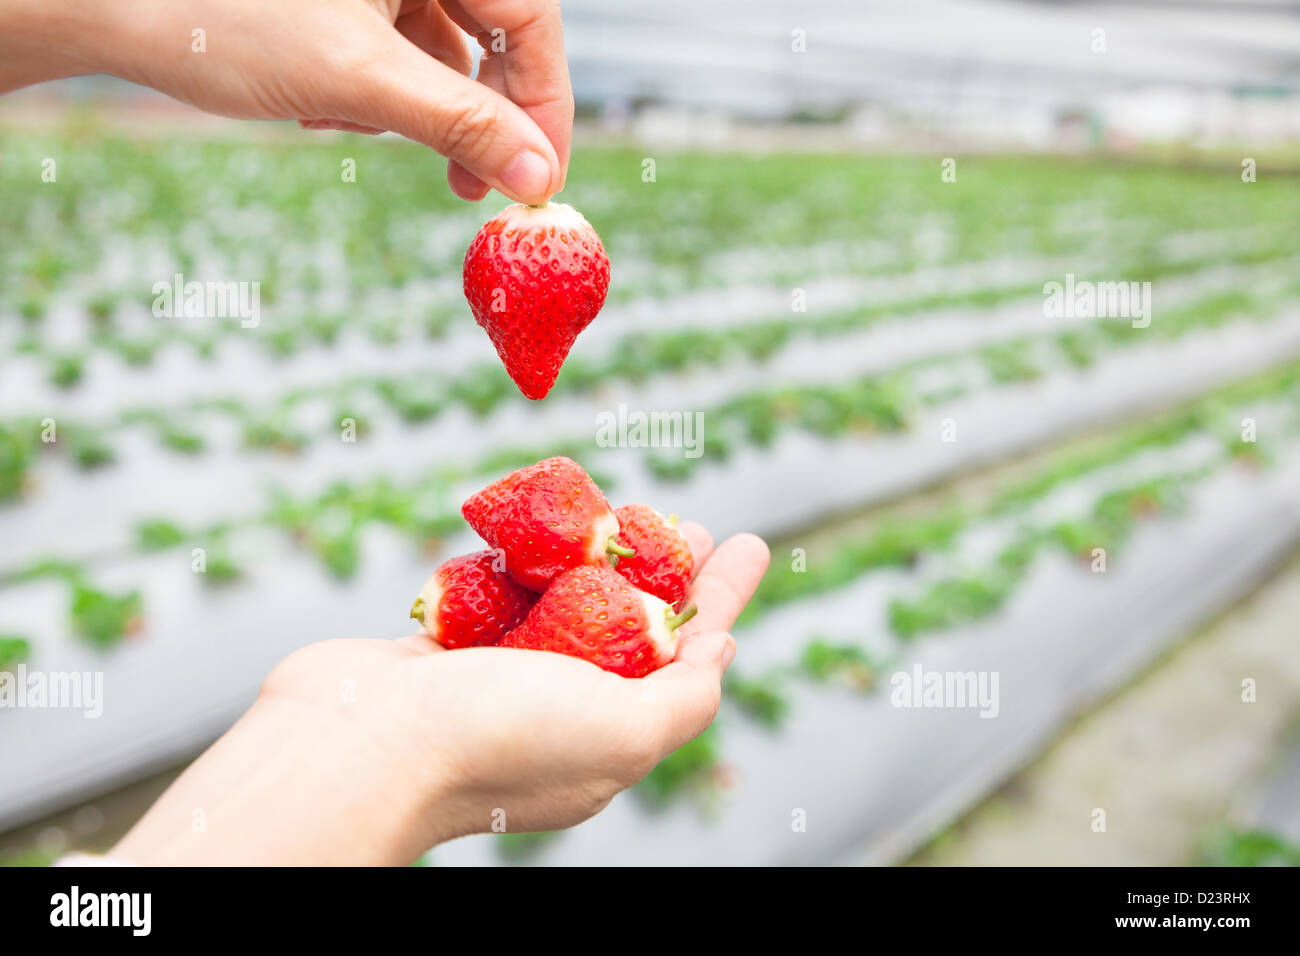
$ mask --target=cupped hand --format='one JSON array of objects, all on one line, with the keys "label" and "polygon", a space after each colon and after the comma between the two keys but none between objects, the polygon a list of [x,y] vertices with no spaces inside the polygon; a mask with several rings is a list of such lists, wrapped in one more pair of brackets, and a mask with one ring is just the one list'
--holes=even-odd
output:
[{"label": "cupped hand", "polygon": [[728,631],[761,579],[769,560],[766,545],[753,535],[734,536],[715,550],[707,530],[688,522],[683,527],[699,569],[688,599],[701,609],[683,628],[674,661],[642,679],[625,679],[580,660],[546,652],[483,648],[468,653],[439,651],[428,637],[418,636],[398,642],[409,652],[434,657],[409,662],[423,715],[420,731],[431,762],[443,762],[445,774],[463,783],[454,805],[458,831],[471,832],[493,828],[524,832],[575,825],[602,809],[614,795],[643,778],[660,760],[710,726],[720,702],[721,678],[736,651]]},{"label": "cupped hand", "polygon": [[[440,841],[475,832],[523,832],[572,826],[598,812],[619,792],[640,780],[664,757],[708,727],[719,706],[721,680],[736,647],[728,631],[768,567],[768,548],[757,536],[739,534],[715,548],[705,528],[684,524],[699,569],[689,597],[701,610],[681,632],[674,661],[643,679],[621,678],[578,659],[539,651],[483,647],[446,652],[421,634],[395,641],[341,640],[313,644],[284,660],[267,679],[257,703],[244,720],[189,769],[117,849],[125,858],[152,862],[405,863]],[[189,807],[219,804],[220,834],[210,826],[201,838],[189,834]],[[242,774],[259,780],[229,792]]]},{"label": "cupped hand", "polygon": [[[167,0],[135,0],[89,5],[68,0],[40,0],[13,25],[25,41],[11,51],[34,65],[0,77],[8,87],[76,73],[107,72],[151,87],[210,112],[237,118],[298,119],[305,127],[375,133],[389,129],[431,147],[449,158],[448,181],[457,195],[477,201],[493,187],[519,202],[540,203],[564,187],[574,108],[556,0]],[[473,63],[464,34],[472,35],[484,50],[477,81],[469,79]]]}]

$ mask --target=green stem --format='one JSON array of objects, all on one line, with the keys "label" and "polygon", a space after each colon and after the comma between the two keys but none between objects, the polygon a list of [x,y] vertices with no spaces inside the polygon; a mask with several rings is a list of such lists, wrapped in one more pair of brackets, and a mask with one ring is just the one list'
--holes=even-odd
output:
[{"label": "green stem", "polygon": [[423,622],[424,613],[426,608],[425,601],[421,598],[417,598],[413,604],[410,611],[410,618]]},{"label": "green stem", "polygon": [[636,550],[619,544],[614,536],[607,538],[606,552],[619,557],[631,557],[636,554]]},{"label": "green stem", "polygon": [[698,613],[698,607],[694,604],[690,604],[679,613],[675,615],[670,613],[671,607],[665,613],[668,626],[670,630],[675,630],[685,623],[693,618]]}]

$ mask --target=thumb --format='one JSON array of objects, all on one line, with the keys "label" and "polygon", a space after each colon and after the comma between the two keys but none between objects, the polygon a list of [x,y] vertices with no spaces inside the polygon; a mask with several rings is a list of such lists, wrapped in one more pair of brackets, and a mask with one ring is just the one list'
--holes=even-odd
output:
[{"label": "thumb", "polygon": [[720,704],[721,680],[735,653],[735,640],[725,632],[694,633],[681,639],[674,661],[641,679],[646,683],[654,685],[655,698],[664,704],[659,712],[662,723],[660,740],[665,754],[670,752],[702,733],[712,722]]},{"label": "thumb", "polygon": [[479,179],[517,202],[540,205],[554,193],[561,181],[558,158],[544,131],[521,109],[500,94],[433,59],[396,32],[392,31],[375,65],[354,76],[341,95],[337,116],[353,123],[390,130],[428,146],[464,167]]}]

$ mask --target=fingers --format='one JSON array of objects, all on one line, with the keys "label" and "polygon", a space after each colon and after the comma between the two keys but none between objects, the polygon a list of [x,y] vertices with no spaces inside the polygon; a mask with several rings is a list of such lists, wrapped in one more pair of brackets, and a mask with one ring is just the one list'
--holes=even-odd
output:
[{"label": "fingers", "polygon": [[665,755],[690,740],[709,726],[717,712],[721,695],[721,679],[735,655],[735,642],[727,631],[752,595],[768,565],[769,551],[763,540],[751,534],[734,535],[713,551],[707,530],[689,521],[681,527],[696,554],[704,554],[703,567],[692,586],[690,599],[701,609],[693,621],[681,629],[675,660],[642,680],[653,693],[653,699],[663,705],[659,713],[664,724],[659,741]]},{"label": "fingers", "polygon": [[687,634],[679,640],[677,654],[674,661],[656,673],[661,673],[674,664],[683,664],[707,673],[719,680],[731,662],[735,652],[735,641],[727,632],[711,631],[709,632]]},{"label": "fingers", "polygon": [[375,59],[333,93],[339,107],[328,112],[350,123],[388,129],[429,146],[467,169],[474,176],[518,202],[538,204],[547,200],[562,184],[559,160],[547,136],[520,108],[497,93],[442,64],[391,29],[380,42]]},{"label": "fingers", "polygon": [[404,8],[394,23],[398,31],[422,51],[465,76],[469,76],[473,68],[473,59],[466,36],[450,18],[437,2],[430,2],[408,10]]},{"label": "fingers", "polygon": [[298,122],[301,128],[311,130],[330,130],[359,133],[366,135],[377,135],[385,131],[380,129],[337,120],[300,120]]},{"label": "fingers", "polygon": [[699,611],[695,618],[682,627],[688,633],[729,630],[753,594],[769,563],[769,551],[763,539],[751,534],[740,534],[727,539],[713,552],[695,579],[688,600],[698,605]]},{"label": "fingers", "polygon": [[711,534],[699,522],[687,521],[679,525],[679,530],[686,539],[691,549],[695,573],[698,574],[713,553],[714,545]]},{"label": "fingers", "polygon": [[490,190],[489,186],[454,160],[449,160],[447,170],[447,178],[449,186],[457,196],[468,201],[476,202],[482,200]]},{"label": "fingers", "polygon": [[477,38],[485,53],[480,66],[480,80],[496,88],[525,111],[541,128],[552,144],[558,159],[559,173],[556,191],[563,187],[569,158],[573,119],[573,99],[564,47],[559,3],[554,0],[443,0],[442,6],[450,17],[464,30]]},{"label": "fingers", "polygon": [[444,647],[422,630],[415,634],[396,639],[395,643],[416,653],[421,655],[445,651]]},{"label": "fingers", "polygon": [[[448,165],[448,181],[454,192],[471,201],[478,201],[489,191],[489,187],[457,162],[451,160]],[[509,97],[503,70],[503,60],[501,56],[480,59],[477,81],[504,96]]]},{"label": "fingers", "polygon": [[666,755],[703,732],[716,716],[721,697],[721,679],[735,654],[735,641],[725,631],[689,634],[679,641],[677,656],[674,661],[643,679],[650,694],[642,694],[655,702],[664,725],[657,740],[662,755]]},{"label": "fingers", "polygon": [[[396,24],[397,29],[421,50],[468,77],[473,70],[474,62],[465,33],[454,23],[435,0],[399,15]],[[485,197],[491,188],[454,160],[449,160],[447,178],[452,191],[462,199],[478,202]]]}]

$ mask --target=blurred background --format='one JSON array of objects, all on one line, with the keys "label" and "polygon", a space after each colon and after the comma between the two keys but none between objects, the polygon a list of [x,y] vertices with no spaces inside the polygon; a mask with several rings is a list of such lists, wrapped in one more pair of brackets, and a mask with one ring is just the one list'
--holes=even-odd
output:
[{"label": "blurred background", "polygon": [[[470,237],[505,201],[469,206],[448,195],[441,159],[408,142],[213,119],[109,78],[52,83],[0,99],[0,660],[11,674],[102,673],[102,717],[76,708],[0,707],[0,861],[41,865],[72,848],[108,848],[183,766],[245,709],[270,666],[296,646],[328,637],[408,634],[407,607],[436,563],[477,546],[457,512],[464,495],[511,468],[559,452],[583,462],[616,505],[641,500],[728,533],[753,529],[772,542],[773,568],[737,630],[739,647],[717,723],[593,821],[561,834],[479,836],[435,849],[427,863],[1297,864],[1300,855],[1300,5],[1286,0],[1036,3],[975,0],[663,0],[649,7],[570,0],[563,7],[580,124],[566,193],[602,234],[614,267],[608,305],[579,340],[550,398],[529,404],[510,383],[460,294],[460,263]],[[155,284],[188,281],[257,284],[258,318],[154,315]],[[674,411],[701,423],[700,450],[598,443],[598,419]],[[1045,284],[1149,289],[1149,309],[1052,308]],[[928,676],[986,691],[978,706],[914,706]]]}]

